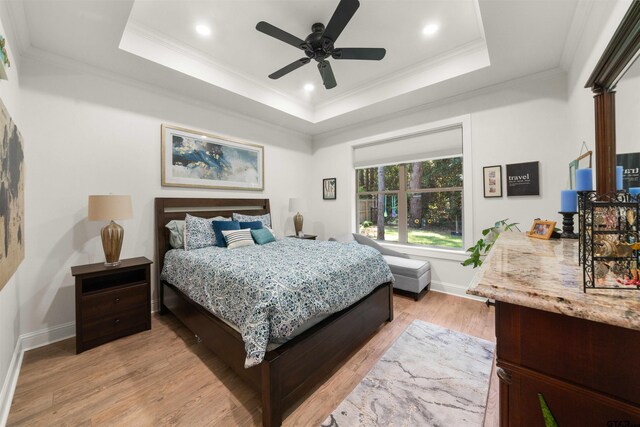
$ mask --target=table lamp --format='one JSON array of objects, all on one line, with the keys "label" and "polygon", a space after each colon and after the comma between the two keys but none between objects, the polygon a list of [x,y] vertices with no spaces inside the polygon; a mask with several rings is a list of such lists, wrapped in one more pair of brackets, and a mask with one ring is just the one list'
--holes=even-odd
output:
[{"label": "table lamp", "polygon": [[297,212],[293,217],[295,232],[295,236],[299,236],[302,230],[303,226],[303,217],[300,213],[301,210],[304,210],[304,204],[302,198],[290,198],[289,203],[289,212]]},{"label": "table lamp", "polygon": [[121,220],[133,218],[132,212],[131,197],[127,195],[90,195],[88,201],[88,221],[109,221],[109,224],[101,229],[101,235],[103,248],[105,255],[105,266],[110,267],[114,267],[120,265],[120,255],[124,234],[124,228],[113,220]]}]

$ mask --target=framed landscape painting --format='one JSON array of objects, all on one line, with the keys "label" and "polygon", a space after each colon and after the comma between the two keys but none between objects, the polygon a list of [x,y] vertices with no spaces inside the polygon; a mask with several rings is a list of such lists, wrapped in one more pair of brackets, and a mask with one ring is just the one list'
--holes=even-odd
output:
[{"label": "framed landscape painting", "polygon": [[162,186],[192,187],[264,191],[264,146],[243,142],[206,133],[162,124],[161,128],[162,136]]}]

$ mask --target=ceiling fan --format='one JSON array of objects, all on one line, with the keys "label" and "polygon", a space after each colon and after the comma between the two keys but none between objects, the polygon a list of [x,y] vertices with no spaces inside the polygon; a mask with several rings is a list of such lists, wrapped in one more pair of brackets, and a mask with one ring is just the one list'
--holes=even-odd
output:
[{"label": "ceiling fan", "polygon": [[278,79],[308,63],[313,59],[318,62],[318,67],[325,89],[335,88],[337,84],[330,63],[326,60],[330,57],[337,60],[347,59],[364,60],[381,60],[387,52],[384,48],[337,48],[333,45],[360,5],[359,0],[341,0],[326,27],[321,23],[312,24],[312,33],[303,40],[264,21],[259,22],[256,26],[257,30],[304,51],[306,57],[299,59],[268,76],[272,79]]}]

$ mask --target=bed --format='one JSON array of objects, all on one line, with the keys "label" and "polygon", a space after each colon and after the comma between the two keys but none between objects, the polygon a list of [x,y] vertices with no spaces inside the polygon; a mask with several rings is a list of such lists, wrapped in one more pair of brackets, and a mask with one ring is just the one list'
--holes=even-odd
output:
[{"label": "bed", "polygon": [[233,369],[236,373],[261,394],[263,426],[281,426],[284,411],[294,404],[320,382],[354,351],[368,340],[383,324],[393,319],[392,282],[381,284],[354,304],[326,318],[273,350],[267,351],[261,364],[245,369],[245,344],[240,333],[231,326],[188,297],[180,288],[160,279],[166,253],[170,250],[168,230],[163,226],[173,219],[184,219],[187,213],[195,216],[210,217],[215,215],[230,216],[235,212],[251,215],[270,213],[269,199],[155,198],[158,289],[161,303],[161,313],[171,312],[187,326],[199,339],[206,346]]}]

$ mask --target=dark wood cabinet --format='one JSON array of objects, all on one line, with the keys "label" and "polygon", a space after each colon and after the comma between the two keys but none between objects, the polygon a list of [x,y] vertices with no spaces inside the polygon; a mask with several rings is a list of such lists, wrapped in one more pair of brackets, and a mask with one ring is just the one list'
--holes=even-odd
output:
[{"label": "dark wood cabinet", "polygon": [[72,274],[75,278],[76,302],[76,354],[115,339],[145,330],[151,329],[150,278],[150,266],[153,262],[144,257],[123,260],[118,267],[107,267],[102,263],[77,266],[72,267]]},{"label": "dark wood cabinet", "polygon": [[543,426],[544,422],[537,393],[542,393],[559,426],[613,426],[640,425],[640,370],[635,359],[640,352],[640,331],[610,325],[497,301],[496,308],[497,363],[500,382],[500,426]]}]

